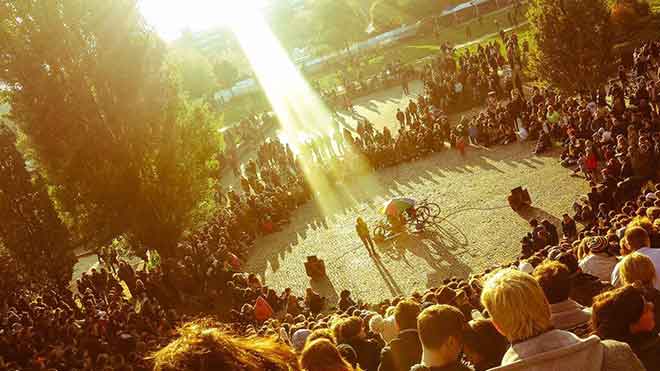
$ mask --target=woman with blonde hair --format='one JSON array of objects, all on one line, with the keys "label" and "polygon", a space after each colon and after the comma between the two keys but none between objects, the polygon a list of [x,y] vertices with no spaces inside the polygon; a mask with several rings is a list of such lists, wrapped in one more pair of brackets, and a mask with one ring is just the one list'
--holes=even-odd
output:
[{"label": "woman with blonde hair", "polygon": [[326,339],[318,339],[307,343],[302,353],[300,360],[300,367],[306,371],[353,371],[355,370],[347,361],[343,359],[337,347],[330,341]]},{"label": "woman with blonde hair", "polygon": [[605,340],[601,341],[596,335],[582,340],[571,332],[553,328],[549,303],[539,283],[529,274],[511,269],[503,269],[492,274],[484,285],[481,297],[482,303],[490,315],[494,327],[513,344],[504,355],[500,366],[491,370],[619,370],[640,371],[645,369],[627,344],[615,341]]},{"label": "woman with blonde hair", "polygon": [[[660,318],[660,291],[655,289],[656,271],[653,263],[650,258],[640,253],[635,252],[626,256],[621,260],[619,274],[620,272],[621,281],[623,285],[640,285],[644,293],[646,300],[654,304],[654,310],[656,318]],[[656,332],[660,330],[660,323],[657,323],[655,329]]]},{"label": "woman with blonde hair", "polygon": [[620,264],[619,273],[621,277],[621,283],[624,285],[639,282],[646,287],[653,288],[655,283],[656,275],[655,267],[650,258],[642,254],[635,252],[633,252],[622,259]]},{"label": "woman with blonde hair", "polygon": [[153,361],[154,371],[202,371],[213,370],[236,371],[295,371],[299,370],[296,353],[288,346],[278,342],[274,338],[266,337],[240,337],[221,327],[217,326],[211,321],[206,319],[187,323],[178,330],[180,336],[158,351],[149,358]]}]

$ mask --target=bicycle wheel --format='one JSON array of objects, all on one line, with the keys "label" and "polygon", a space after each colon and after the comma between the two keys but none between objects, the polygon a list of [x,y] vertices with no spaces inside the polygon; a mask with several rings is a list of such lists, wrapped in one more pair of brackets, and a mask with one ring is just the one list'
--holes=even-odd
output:
[{"label": "bicycle wheel", "polygon": [[431,215],[433,218],[437,218],[440,216],[441,210],[439,205],[435,203],[429,203],[425,206],[429,208]]},{"label": "bicycle wheel", "polygon": [[381,242],[385,240],[386,230],[384,226],[383,225],[379,225],[375,227],[373,231],[374,240],[378,242]]},{"label": "bicycle wheel", "polygon": [[429,221],[432,216],[431,211],[431,209],[427,206],[423,206],[416,208],[416,210],[417,218],[416,216],[417,221],[422,221],[420,222],[425,223]]}]

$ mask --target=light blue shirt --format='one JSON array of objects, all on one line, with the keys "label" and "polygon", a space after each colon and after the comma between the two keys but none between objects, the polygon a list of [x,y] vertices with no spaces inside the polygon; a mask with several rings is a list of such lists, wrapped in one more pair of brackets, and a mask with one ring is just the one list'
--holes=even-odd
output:
[{"label": "light blue shirt", "polygon": [[[636,252],[649,257],[655,267],[656,275],[654,282],[654,287],[660,290],[660,249],[653,249],[648,247],[644,247],[637,250]],[[619,269],[620,269],[621,261],[618,262],[614,268],[612,272],[611,281],[612,285],[616,287],[622,285],[622,282],[620,282]]]}]

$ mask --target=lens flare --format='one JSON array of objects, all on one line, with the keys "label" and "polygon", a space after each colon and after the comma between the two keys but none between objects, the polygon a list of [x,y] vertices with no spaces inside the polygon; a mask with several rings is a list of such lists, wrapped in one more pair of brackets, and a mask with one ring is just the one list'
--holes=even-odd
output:
[{"label": "lens flare", "polygon": [[[315,199],[325,217],[333,216],[339,210],[350,209],[357,202],[352,191],[341,182],[348,166],[352,170],[363,170],[368,169],[367,161],[356,151],[352,148],[352,143],[344,142],[345,151],[341,151],[336,140],[325,146],[325,151],[316,149],[310,142],[323,141],[319,138],[332,138],[334,134],[343,130],[334,119],[332,114],[291,61],[283,48],[263,18],[256,13],[252,13],[249,20],[234,24],[232,28],[255,74],[279,121],[281,131],[279,137],[288,143],[296,153],[307,181],[315,193]],[[375,182],[361,178],[360,184],[367,182],[375,189]],[[343,161],[336,159],[341,153]]]}]

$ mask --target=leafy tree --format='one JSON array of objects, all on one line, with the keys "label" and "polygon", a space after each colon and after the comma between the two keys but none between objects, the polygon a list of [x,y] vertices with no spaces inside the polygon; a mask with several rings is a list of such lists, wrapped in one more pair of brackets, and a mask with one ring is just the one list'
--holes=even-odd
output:
[{"label": "leafy tree", "polygon": [[213,71],[216,79],[221,87],[226,88],[230,87],[237,81],[239,74],[238,70],[233,64],[226,60],[217,60],[213,65]]},{"label": "leafy tree", "polygon": [[346,0],[315,0],[312,5],[311,23],[313,26],[317,41],[328,46],[333,49],[343,49],[349,47],[350,44],[366,36],[367,22],[364,21],[363,17],[354,10]]},{"label": "leafy tree", "polygon": [[8,253],[2,261],[12,261],[18,265],[15,270],[32,279],[43,280],[65,285],[70,281],[75,258],[68,232],[58,215],[48,194],[47,189],[41,178],[37,176],[33,178],[26,168],[25,160],[16,147],[16,136],[5,126],[0,124],[0,221],[0,246],[4,246]]},{"label": "leafy tree", "polygon": [[539,77],[567,91],[575,91],[595,88],[605,81],[611,72],[613,33],[610,23],[609,10],[606,0],[535,0],[529,10],[532,32],[538,46],[537,52],[532,59],[533,67]]},{"label": "leafy tree", "polygon": [[93,247],[106,245],[122,235],[141,253],[147,248],[156,248],[163,256],[174,255],[177,241],[185,230],[204,216],[199,214],[212,199],[218,142],[217,124],[207,108],[201,103],[188,103],[179,93],[175,74],[165,62],[165,48],[159,38],[145,25],[134,0],[25,0],[21,1],[1,0],[0,5],[0,48],[0,78],[9,88],[10,116],[24,134],[33,153],[35,166],[52,188],[59,209],[79,241]]},{"label": "leafy tree", "polygon": [[193,48],[176,48],[171,51],[171,55],[172,63],[177,67],[180,74],[181,86],[184,91],[188,92],[191,98],[200,98],[209,96],[216,90],[217,86],[213,67],[207,58],[199,52]]}]

